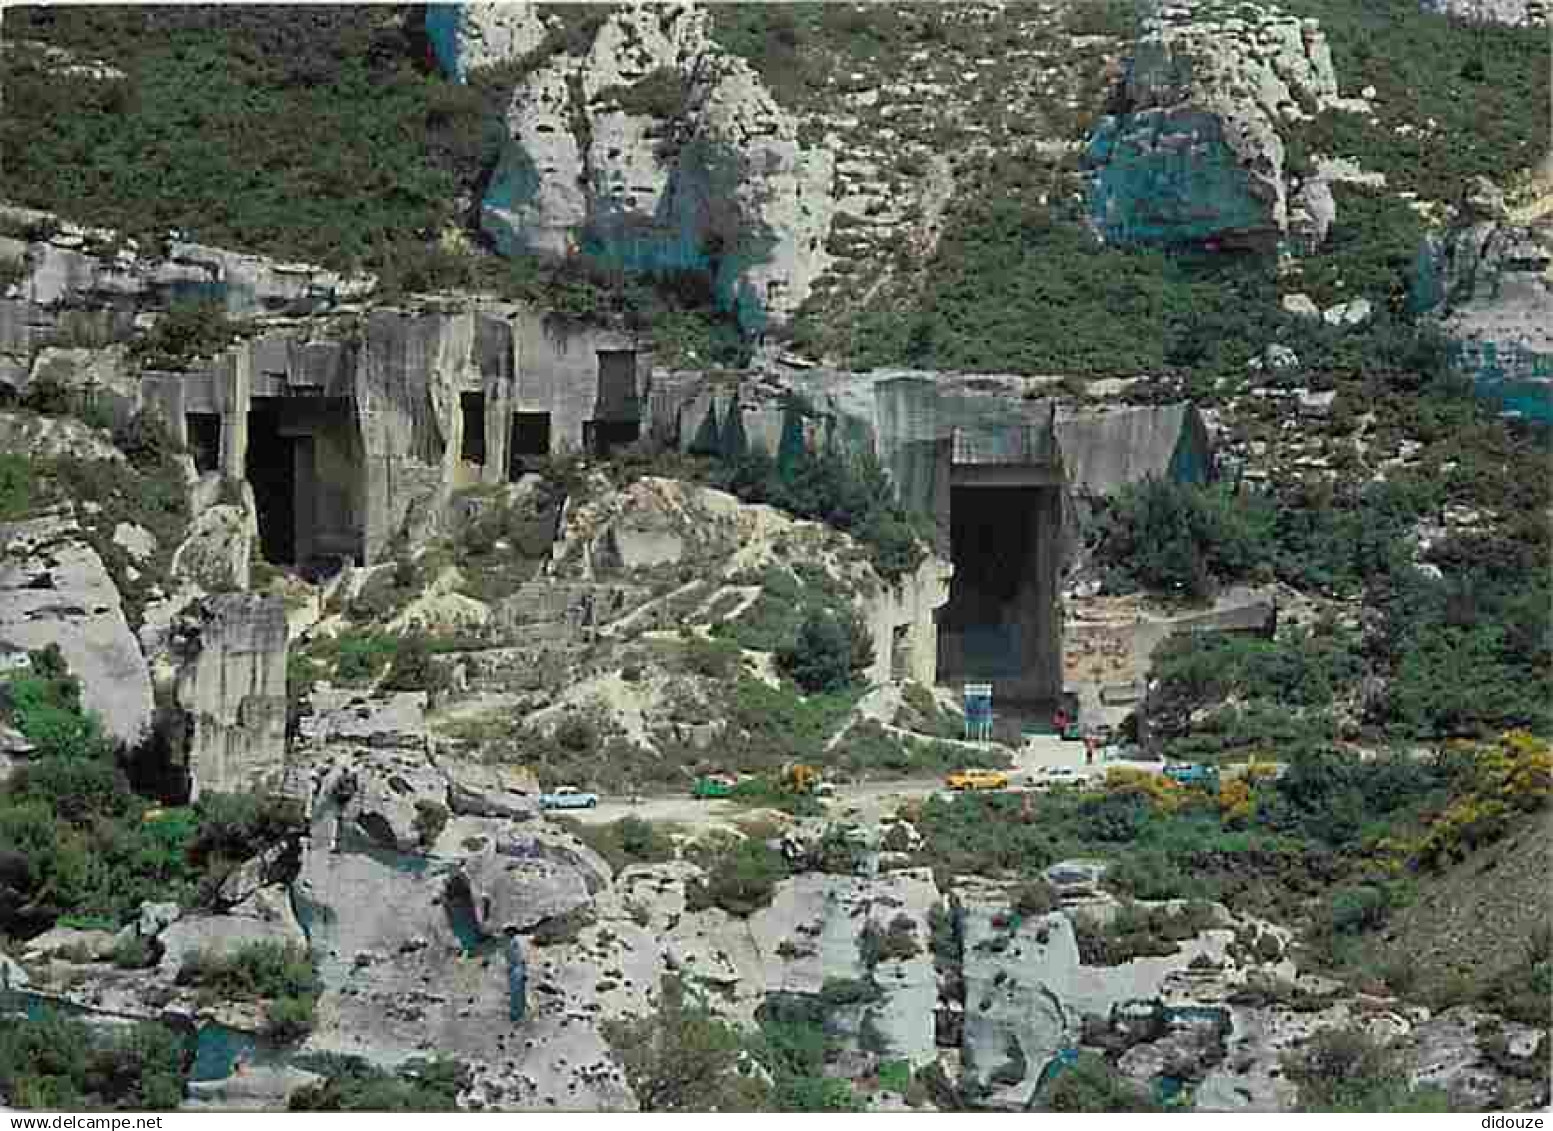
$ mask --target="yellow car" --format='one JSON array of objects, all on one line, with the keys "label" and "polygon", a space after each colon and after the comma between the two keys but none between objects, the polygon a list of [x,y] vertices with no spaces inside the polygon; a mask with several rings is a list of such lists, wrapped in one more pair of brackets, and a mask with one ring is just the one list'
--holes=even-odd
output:
[{"label": "yellow car", "polygon": [[947,787],[953,790],[1001,790],[1008,788],[1009,782],[1007,774],[1001,771],[986,769],[962,769],[951,772],[946,779]]}]

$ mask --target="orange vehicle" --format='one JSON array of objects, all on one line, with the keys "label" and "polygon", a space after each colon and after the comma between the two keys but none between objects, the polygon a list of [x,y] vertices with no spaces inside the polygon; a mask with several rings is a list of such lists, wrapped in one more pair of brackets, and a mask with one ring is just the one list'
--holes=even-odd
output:
[{"label": "orange vehicle", "polygon": [[945,784],[952,790],[970,791],[991,790],[1002,790],[1008,788],[1009,782],[1008,775],[1003,771],[987,769],[958,769],[947,775]]}]

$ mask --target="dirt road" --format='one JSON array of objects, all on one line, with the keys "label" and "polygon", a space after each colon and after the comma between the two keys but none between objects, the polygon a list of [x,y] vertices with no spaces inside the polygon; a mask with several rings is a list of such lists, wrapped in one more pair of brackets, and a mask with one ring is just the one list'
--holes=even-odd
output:
[{"label": "dirt road", "polygon": [[[566,811],[567,815],[589,824],[609,823],[631,815],[644,820],[698,826],[729,822],[750,811],[747,806],[727,800],[700,800],[685,794],[643,796],[634,803],[629,798],[605,797],[595,809]],[[935,793],[948,793],[940,776],[836,785],[836,793],[826,803],[832,819],[874,822],[894,812],[906,800],[924,798]],[[1012,788],[1023,790],[1033,772],[1046,767],[1064,766],[1095,777],[1103,774],[1105,766],[1086,766],[1083,743],[1047,737],[1030,740],[1015,756],[1015,764],[1009,771]]]}]

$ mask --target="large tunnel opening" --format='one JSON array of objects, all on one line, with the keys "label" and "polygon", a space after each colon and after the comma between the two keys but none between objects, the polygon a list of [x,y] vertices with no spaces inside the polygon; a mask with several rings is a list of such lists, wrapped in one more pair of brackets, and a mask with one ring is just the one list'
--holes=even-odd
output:
[{"label": "large tunnel opening", "polygon": [[279,403],[266,404],[263,399],[254,398],[249,415],[246,477],[253,490],[257,512],[261,550],[266,560],[276,565],[294,565],[297,561],[296,530],[296,438],[282,434],[282,411]]},{"label": "large tunnel opening", "polygon": [[1056,560],[1060,535],[1058,493],[1048,485],[952,485],[950,496],[950,548],[954,568],[948,601],[939,614],[939,676],[945,683],[984,682],[994,685],[994,705],[1011,709],[997,713],[1017,728],[1016,717],[1041,718],[1062,688],[1055,602]]},{"label": "large tunnel opening", "polygon": [[255,496],[262,553],[271,564],[304,567],[341,558],[360,561],[363,553],[361,518],[365,495],[365,475],[360,441],[355,430],[351,405],[348,399],[316,396],[254,397],[249,415],[246,474]]}]

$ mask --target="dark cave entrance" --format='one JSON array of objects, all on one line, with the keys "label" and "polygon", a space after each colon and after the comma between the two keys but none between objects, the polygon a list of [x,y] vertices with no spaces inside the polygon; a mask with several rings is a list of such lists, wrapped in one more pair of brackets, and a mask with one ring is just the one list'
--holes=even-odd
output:
[{"label": "dark cave entrance", "polygon": [[197,473],[204,474],[218,470],[220,465],[221,433],[221,416],[215,413],[190,412],[184,415],[189,448]]},{"label": "dark cave entrance", "polygon": [[296,565],[296,437],[282,434],[282,411],[279,403],[268,404],[257,398],[252,401],[249,414],[246,477],[254,492],[262,554],[269,563],[280,565]]},{"label": "dark cave entrance", "polygon": [[1062,690],[1056,602],[1056,566],[1060,535],[1060,496],[1052,486],[1002,482],[952,484],[950,498],[950,543],[954,569],[948,601],[939,614],[939,679],[945,683],[986,682],[994,684],[994,703],[1017,704],[1038,715]]},{"label": "dark cave entrance", "polygon": [[508,449],[509,455],[509,466],[508,479],[515,480],[520,478],[525,468],[525,461],[549,456],[550,448],[551,414],[547,412],[513,412]]},{"label": "dark cave entrance", "polygon": [[462,419],[462,429],[460,458],[464,461],[483,465],[486,461],[485,406],[485,397],[483,393],[465,392],[460,395]]},{"label": "dark cave entrance", "polygon": [[640,437],[640,423],[634,420],[613,420],[584,422],[584,448],[602,459],[608,457],[613,449],[635,443]]}]

